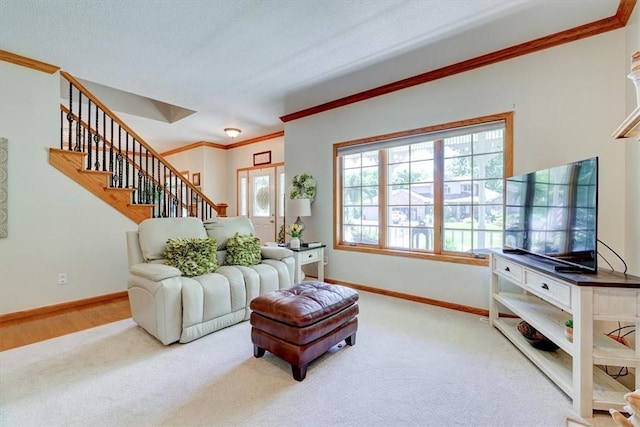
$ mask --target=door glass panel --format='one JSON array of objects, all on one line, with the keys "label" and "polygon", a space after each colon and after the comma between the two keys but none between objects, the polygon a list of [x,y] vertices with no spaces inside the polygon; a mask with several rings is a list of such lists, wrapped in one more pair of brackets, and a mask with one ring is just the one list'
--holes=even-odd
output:
[{"label": "door glass panel", "polygon": [[253,178],[253,191],[252,216],[257,217],[268,217],[271,215],[270,196],[270,180],[268,175],[261,175]]}]

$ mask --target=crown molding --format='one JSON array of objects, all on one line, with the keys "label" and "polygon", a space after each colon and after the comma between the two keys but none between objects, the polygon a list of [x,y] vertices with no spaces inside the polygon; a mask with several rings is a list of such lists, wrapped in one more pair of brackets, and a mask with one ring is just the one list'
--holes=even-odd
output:
[{"label": "crown molding", "polygon": [[636,4],[636,0],[620,0],[616,15],[596,21],[496,51],[434,70],[351,95],[291,113],[280,117],[282,122],[288,122],[390,93],[482,67],[536,52],[545,49],[586,38],[621,28],[625,26]]},{"label": "crown molding", "polygon": [[226,150],[227,149],[232,149],[268,140],[284,136],[284,131],[280,131],[273,133],[253,138],[242,141],[224,146]]},{"label": "crown molding", "polygon": [[626,26],[636,4],[637,0],[621,0],[620,2],[615,16],[623,27]]},{"label": "crown molding", "polygon": [[200,141],[181,147],[177,148],[161,153],[162,156],[167,156],[202,147],[228,150],[276,138],[284,136],[284,131],[279,131],[274,133],[269,134],[249,139],[232,144],[226,145],[204,141]]}]

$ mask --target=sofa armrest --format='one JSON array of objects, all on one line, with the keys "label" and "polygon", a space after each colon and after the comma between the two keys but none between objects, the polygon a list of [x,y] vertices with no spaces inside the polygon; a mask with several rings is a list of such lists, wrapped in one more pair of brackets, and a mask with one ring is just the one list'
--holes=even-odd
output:
[{"label": "sofa armrest", "polygon": [[174,267],[161,264],[142,263],[133,265],[130,269],[130,273],[133,275],[142,277],[151,281],[158,282],[169,278],[182,276],[180,270]]},{"label": "sofa armrest", "polygon": [[287,248],[282,247],[263,246],[261,249],[262,255],[262,259],[266,259],[281,260],[285,258],[293,256],[293,251]]},{"label": "sofa armrest", "polygon": [[133,320],[149,333],[166,345],[179,340],[181,335],[182,327],[182,279],[180,271],[176,268],[160,264],[148,264],[144,263],[135,265],[130,268],[128,280],[128,292]]}]

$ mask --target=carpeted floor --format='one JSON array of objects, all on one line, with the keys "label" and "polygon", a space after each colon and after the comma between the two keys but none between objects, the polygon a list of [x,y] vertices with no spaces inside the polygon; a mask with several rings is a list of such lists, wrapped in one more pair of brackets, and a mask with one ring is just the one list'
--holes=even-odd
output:
[{"label": "carpeted floor", "polygon": [[[292,379],[290,366],[269,353],[260,359],[253,358],[249,323],[245,322],[184,345],[164,346],[136,326],[130,319],[0,353],[0,426],[142,426],[147,425],[198,426],[565,426],[567,417],[580,420],[572,408],[571,400],[522,355],[498,332],[477,316],[407,301],[361,292],[359,326],[356,345],[336,347],[309,366],[306,380],[300,383]],[[608,413],[600,412],[588,423],[601,427],[615,426]]]}]

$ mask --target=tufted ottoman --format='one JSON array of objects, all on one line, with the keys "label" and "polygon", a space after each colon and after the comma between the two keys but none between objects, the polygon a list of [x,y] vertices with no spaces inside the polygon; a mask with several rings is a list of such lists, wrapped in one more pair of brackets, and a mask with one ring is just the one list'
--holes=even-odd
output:
[{"label": "tufted ottoman", "polygon": [[347,287],[319,282],[304,282],[288,288],[277,290],[255,298],[250,303],[251,312],[250,322],[252,326],[251,337],[254,348],[254,356],[258,358],[263,356],[266,349],[291,364],[293,376],[298,382],[304,380],[309,363],[343,340],[350,346],[354,346],[357,328],[358,300],[358,292]]}]

